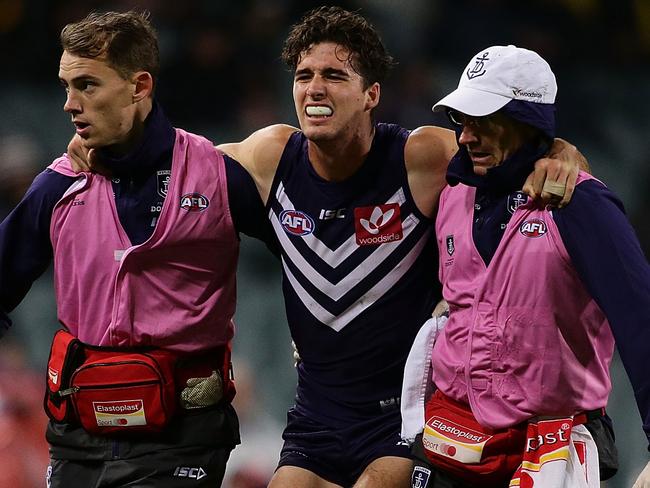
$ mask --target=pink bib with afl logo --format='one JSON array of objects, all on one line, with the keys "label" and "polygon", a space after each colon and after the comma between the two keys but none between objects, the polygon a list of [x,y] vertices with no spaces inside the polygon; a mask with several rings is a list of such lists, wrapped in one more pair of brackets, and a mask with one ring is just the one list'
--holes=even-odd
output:
[{"label": "pink bib with afl logo", "polygon": [[[549,209],[539,208],[531,201],[517,205],[495,253],[487,268],[474,244],[472,230],[475,189],[461,184],[444,190],[441,196],[436,228],[440,260],[439,274],[444,296],[450,307],[450,318],[435,344],[432,355],[433,381],[444,394],[457,401],[468,404],[481,425],[491,428],[503,428],[521,423],[536,415],[567,415],[604,407],[611,387],[609,369],[614,343],[609,325],[603,313],[586,290],[574,268]],[[581,173],[577,184],[592,177]]]},{"label": "pink bib with afl logo", "polygon": [[[119,220],[110,179],[94,174],[83,174],[54,208],[50,232],[54,253],[55,285],[59,319],[75,337],[88,344],[106,346],[154,346],[184,352],[206,350],[227,344],[233,336],[232,316],[235,310],[235,275],[238,252],[238,241],[229,210],[224,160],[211,142],[199,136],[177,129],[170,179],[160,217],[150,238],[140,245],[132,246]],[[74,177],[66,156],[56,160],[49,168]]]}]

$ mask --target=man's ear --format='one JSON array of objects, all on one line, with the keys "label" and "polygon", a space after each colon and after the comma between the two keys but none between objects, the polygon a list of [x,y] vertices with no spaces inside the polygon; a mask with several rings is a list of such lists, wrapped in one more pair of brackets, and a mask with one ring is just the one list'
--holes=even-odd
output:
[{"label": "man's ear", "polygon": [[378,104],[380,99],[380,84],[376,82],[366,90],[366,110],[371,110],[375,108]]},{"label": "man's ear", "polygon": [[134,85],[133,100],[134,102],[138,102],[146,98],[152,94],[153,90],[154,83],[152,75],[146,71],[140,71],[133,74],[132,81]]}]

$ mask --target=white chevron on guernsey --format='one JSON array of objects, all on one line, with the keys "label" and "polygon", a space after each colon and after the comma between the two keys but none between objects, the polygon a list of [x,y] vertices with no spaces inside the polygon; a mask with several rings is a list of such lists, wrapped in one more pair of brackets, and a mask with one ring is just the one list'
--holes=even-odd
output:
[{"label": "white chevron on guernsey", "polygon": [[310,313],[320,322],[338,332],[384,295],[411,267],[416,260],[425,244],[427,243],[430,232],[428,230],[417,243],[395,268],[365,293],[355,300],[350,307],[338,315],[333,315],[324,308],[303,288],[287,266],[283,257],[282,261],[285,273],[297,295]]},{"label": "white chevron on guernsey", "polygon": [[[277,217],[273,214],[272,223],[281,245],[290,261],[300,270],[303,275],[321,291],[334,300],[338,300],[351,288],[367,276],[369,272],[375,269],[391,255],[396,248],[403,244],[404,240],[389,242],[380,246],[362,262],[357,265],[354,269],[337,283],[333,283],[317,271],[301,254],[295,247],[284,231]],[[419,220],[411,214],[403,221],[403,235],[405,239],[417,226]],[[356,241],[352,246],[357,249]]]},{"label": "white chevron on guernsey", "polygon": [[[326,244],[312,234],[309,234],[301,237],[310,248],[317,255],[332,268],[336,267],[348,258],[358,247],[356,243],[356,238],[353,232],[351,236],[334,250],[330,249]],[[276,191],[276,199],[281,206],[283,210],[296,210],[293,204],[284,190],[284,184],[280,182]],[[405,203],[406,199],[402,187],[395,194],[388,199],[386,203],[397,203],[401,206]],[[274,225],[277,221],[277,217],[271,208],[269,212],[269,217]],[[284,231],[280,232],[276,229],[277,236],[286,235]],[[413,217],[418,222],[417,217]]]}]

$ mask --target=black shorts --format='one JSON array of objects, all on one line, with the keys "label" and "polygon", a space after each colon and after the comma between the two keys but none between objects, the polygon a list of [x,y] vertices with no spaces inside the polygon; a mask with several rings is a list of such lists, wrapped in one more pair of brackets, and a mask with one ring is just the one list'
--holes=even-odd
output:
[{"label": "black shorts", "polygon": [[359,421],[352,422],[345,427],[335,428],[324,425],[292,409],[287,414],[287,426],[283,434],[284,443],[280,456],[279,466],[294,466],[306,469],[328,481],[345,487],[352,486],[367,466],[376,459],[386,456],[393,456],[411,458],[408,447],[401,440],[399,434],[401,426],[400,412],[396,409],[392,411],[371,416]]},{"label": "black shorts", "polygon": [[[412,452],[414,460],[414,466],[411,478],[411,488],[482,488],[484,487],[473,486],[447,473],[438,469],[429,463],[424,452],[422,441],[422,433],[416,437],[412,448]],[[502,488],[508,488],[506,483]]]},{"label": "black shorts", "polygon": [[85,461],[52,459],[47,473],[47,488],[94,487],[120,487],[125,486],[141,488],[181,488],[185,487],[212,488],[221,486],[231,448],[171,448],[132,458],[109,461]]},{"label": "black shorts", "polygon": [[199,488],[220,486],[230,452],[239,442],[239,427],[237,417],[231,404],[212,408],[190,411],[174,418],[168,427],[161,434],[127,437],[91,436],[80,427],[67,424],[49,423],[47,432],[51,461],[48,470],[48,487],[55,488],[78,486],[100,487],[107,486],[131,486],[141,488],[172,488],[190,485]]}]

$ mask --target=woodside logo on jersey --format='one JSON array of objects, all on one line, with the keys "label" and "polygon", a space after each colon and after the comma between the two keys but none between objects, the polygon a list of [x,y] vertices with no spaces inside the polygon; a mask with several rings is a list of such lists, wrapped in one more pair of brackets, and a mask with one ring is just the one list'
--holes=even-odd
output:
[{"label": "woodside logo on jersey", "polygon": [[400,208],[398,203],[391,203],[381,205],[365,207],[359,207],[354,209],[356,241],[358,245],[363,246],[381,244],[401,240],[403,236],[403,230],[400,215]]}]

